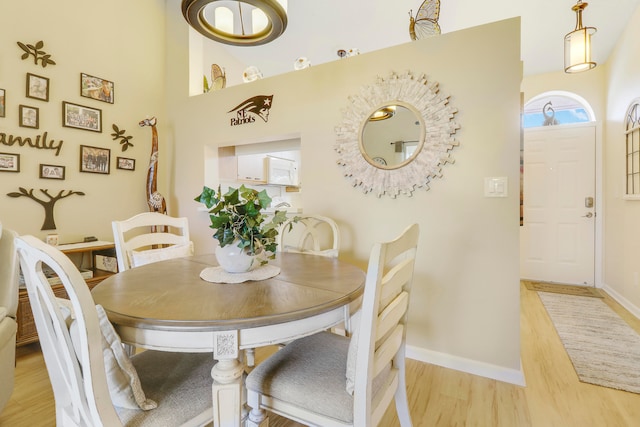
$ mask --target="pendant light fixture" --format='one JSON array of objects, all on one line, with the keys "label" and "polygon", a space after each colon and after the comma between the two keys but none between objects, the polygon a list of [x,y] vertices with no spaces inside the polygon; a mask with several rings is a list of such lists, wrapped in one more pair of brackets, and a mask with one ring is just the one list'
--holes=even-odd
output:
[{"label": "pendant light fixture", "polygon": [[255,46],[269,43],[283,34],[287,26],[287,0],[182,0],[182,7],[183,15],[190,26],[206,37],[221,43],[238,46]]},{"label": "pendant light fixture", "polygon": [[565,36],[564,49],[564,69],[566,73],[576,73],[589,70],[597,66],[596,62],[592,61],[591,50],[591,37],[597,30],[593,27],[583,27],[582,20],[582,12],[589,5],[579,0],[571,9],[576,13],[576,23],[575,30],[569,33]]}]

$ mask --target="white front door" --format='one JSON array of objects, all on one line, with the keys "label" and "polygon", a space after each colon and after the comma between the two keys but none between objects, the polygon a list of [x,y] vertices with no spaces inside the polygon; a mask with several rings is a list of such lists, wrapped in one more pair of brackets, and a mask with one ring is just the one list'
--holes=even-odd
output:
[{"label": "white front door", "polygon": [[521,235],[521,278],[530,280],[594,286],[595,221],[595,126],[591,124],[554,126],[524,130],[524,146],[523,225]]}]

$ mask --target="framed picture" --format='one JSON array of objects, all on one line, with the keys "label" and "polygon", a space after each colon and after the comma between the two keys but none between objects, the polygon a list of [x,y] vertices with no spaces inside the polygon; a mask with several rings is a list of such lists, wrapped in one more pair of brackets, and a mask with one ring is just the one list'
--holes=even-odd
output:
[{"label": "framed picture", "polygon": [[135,170],[135,159],[130,158],[118,157],[117,158],[117,169],[129,170],[131,171]]},{"label": "framed picture", "polygon": [[100,109],[93,108],[63,101],[63,126],[97,132],[102,132],[102,113]]},{"label": "framed picture", "polygon": [[108,80],[82,73],[81,74],[81,96],[113,104],[114,102],[114,83]]},{"label": "framed picture", "polygon": [[27,73],[26,78],[26,97],[40,100],[49,102],[49,80],[48,78],[29,73]]},{"label": "framed picture", "polygon": [[44,164],[39,164],[39,177],[45,179],[52,179],[65,180],[65,166]]},{"label": "framed picture", "polygon": [[0,153],[0,172],[20,172],[20,155],[12,153]]},{"label": "framed picture", "polygon": [[110,149],[80,145],[80,172],[84,172],[104,174],[110,174]]},{"label": "framed picture", "polygon": [[6,93],[5,89],[0,89],[0,117],[5,117],[6,107]]},{"label": "framed picture", "polygon": [[20,105],[19,108],[19,126],[23,127],[39,129],[39,109],[35,107]]}]

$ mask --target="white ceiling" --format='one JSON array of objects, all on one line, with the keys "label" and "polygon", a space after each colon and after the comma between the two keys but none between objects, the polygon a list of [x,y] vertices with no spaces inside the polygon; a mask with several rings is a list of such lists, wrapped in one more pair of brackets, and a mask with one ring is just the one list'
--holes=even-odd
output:
[{"label": "white ceiling", "polygon": [[[255,47],[226,47],[242,63],[256,65],[266,77],[291,71],[296,57],[305,56],[315,65],[339,59],[336,50],[356,48],[365,53],[387,47],[410,42],[408,30],[410,9],[416,12],[423,0],[288,0],[288,27],[282,36],[269,44]],[[518,16],[522,16],[522,56],[525,76],[563,70],[563,36],[575,28],[575,14],[570,8],[575,4],[575,0],[490,0],[486,1],[466,0],[442,0],[439,21],[443,34],[454,31]],[[640,4],[640,0],[586,0],[589,4],[583,14],[583,25],[596,27],[598,31],[593,37],[593,59],[599,64],[606,62],[612,49],[632,14]]]}]

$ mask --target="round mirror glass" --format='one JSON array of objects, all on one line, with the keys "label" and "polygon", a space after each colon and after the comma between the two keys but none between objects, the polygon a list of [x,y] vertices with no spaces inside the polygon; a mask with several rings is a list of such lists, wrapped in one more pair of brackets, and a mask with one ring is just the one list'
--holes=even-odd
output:
[{"label": "round mirror glass", "polygon": [[424,125],[420,114],[411,106],[402,102],[393,102],[381,106],[375,109],[364,122],[360,134],[360,150],[364,158],[371,164],[382,169],[394,169],[402,167],[412,161],[421,150],[424,140]]}]

